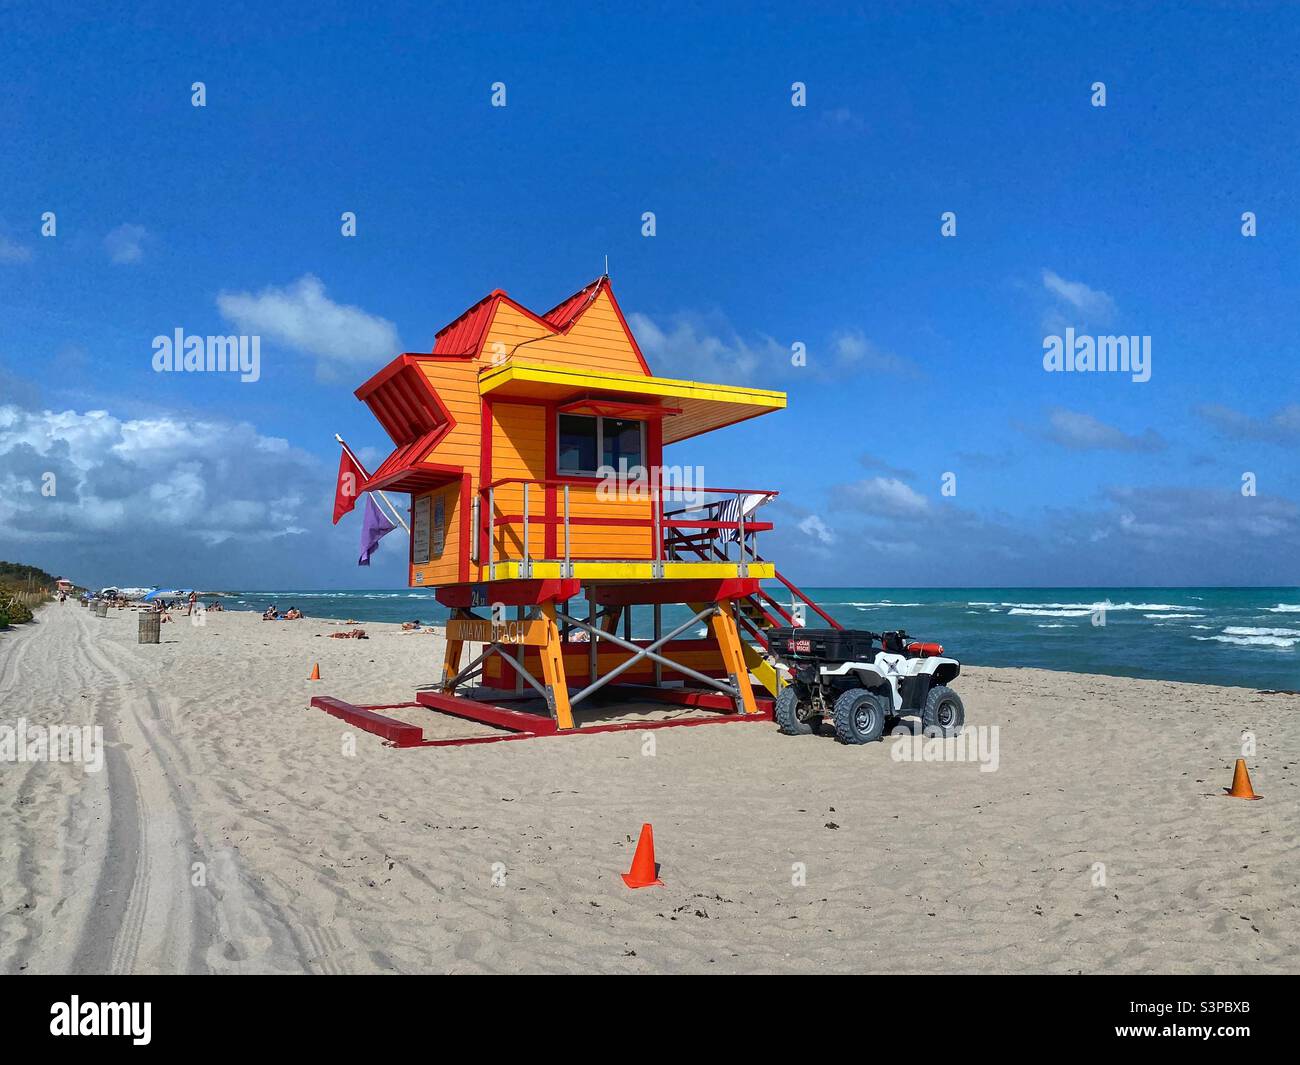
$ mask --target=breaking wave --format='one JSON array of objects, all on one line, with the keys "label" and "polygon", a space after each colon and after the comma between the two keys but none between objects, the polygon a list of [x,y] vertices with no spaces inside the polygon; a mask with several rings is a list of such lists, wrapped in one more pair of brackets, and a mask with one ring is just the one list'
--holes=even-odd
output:
[{"label": "breaking wave", "polygon": [[1263,635],[1217,635],[1213,636],[1193,636],[1192,638],[1199,641],[1211,641],[1247,647],[1263,647],[1290,648],[1300,641],[1300,636],[1287,638]]}]

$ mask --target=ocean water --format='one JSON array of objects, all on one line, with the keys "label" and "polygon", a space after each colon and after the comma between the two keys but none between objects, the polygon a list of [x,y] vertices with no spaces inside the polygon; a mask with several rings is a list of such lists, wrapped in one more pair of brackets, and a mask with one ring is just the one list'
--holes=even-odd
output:
[{"label": "ocean water", "polygon": [[[918,639],[943,643],[947,654],[972,664],[1038,668],[1260,688],[1300,690],[1300,588],[1198,588],[920,589],[808,588],[807,593],[845,627],[873,630],[904,629]],[[365,621],[442,623],[448,614],[428,590],[401,589],[340,591],[286,590],[230,593],[223,601],[227,608],[263,611],[272,602],[282,610],[296,606],[310,616]],[[633,635],[648,636],[652,622],[649,606],[633,609]],[[664,607],[665,629],[689,618],[684,607]],[[572,615],[585,618],[586,604],[575,598],[570,605]],[[788,603],[789,593],[778,586],[769,590],[778,601]],[[812,627],[824,624],[809,610],[807,622]]]}]

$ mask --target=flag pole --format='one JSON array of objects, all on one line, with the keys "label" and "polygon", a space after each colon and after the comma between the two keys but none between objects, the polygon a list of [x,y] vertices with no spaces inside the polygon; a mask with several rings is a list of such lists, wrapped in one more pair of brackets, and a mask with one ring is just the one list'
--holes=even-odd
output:
[{"label": "flag pole", "polygon": [[[366,492],[373,499],[376,494],[382,499],[403,529],[410,535],[410,528],[397,509],[383,491],[377,490]],[[344,449],[357,467],[364,471],[365,468],[356,457],[341,436],[335,432],[335,439]]]}]

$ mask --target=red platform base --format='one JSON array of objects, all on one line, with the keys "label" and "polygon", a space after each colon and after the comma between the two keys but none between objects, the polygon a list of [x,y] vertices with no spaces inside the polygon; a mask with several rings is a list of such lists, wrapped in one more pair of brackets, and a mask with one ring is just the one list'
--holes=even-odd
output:
[{"label": "red platform base", "polygon": [[[313,697],[310,705],[343,720],[356,728],[379,736],[397,748],[460,746],[556,736],[576,736],[619,731],[641,731],[675,727],[772,721],[774,702],[769,698],[756,698],[758,714],[731,713],[732,700],[721,693],[700,690],[629,685],[619,687],[619,694],[627,694],[631,700],[661,702],[713,711],[709,716],[617,722],[590,722],[570,730],[559,730],[551,718],[468,698],[427,691],[417,692],[415,702],[374,706],[357,706],[329,696]],[[501,730],[496,734],[447,739],[425,739],[422,727],[378,713],[382,709],[413,709],[417,707],[469,720]],[[616,704],[605,709],[618,710]]]}]

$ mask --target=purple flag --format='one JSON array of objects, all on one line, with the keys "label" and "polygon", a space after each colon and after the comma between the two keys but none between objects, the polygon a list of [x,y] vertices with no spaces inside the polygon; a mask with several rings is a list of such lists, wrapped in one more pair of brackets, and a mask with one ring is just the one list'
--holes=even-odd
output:
[{"label": "purple flag", "polygon": [[395,528],[395,527],[376,506],[372,496],[367,493],[360,544],[361,553],[358,562],[358,566],[369,566],[371,557],[377,548],[381,539]]}]

